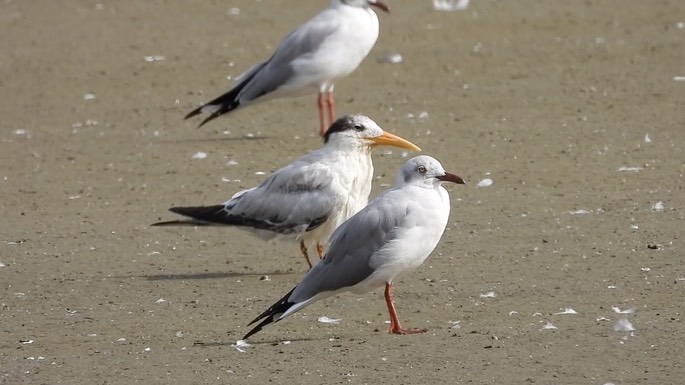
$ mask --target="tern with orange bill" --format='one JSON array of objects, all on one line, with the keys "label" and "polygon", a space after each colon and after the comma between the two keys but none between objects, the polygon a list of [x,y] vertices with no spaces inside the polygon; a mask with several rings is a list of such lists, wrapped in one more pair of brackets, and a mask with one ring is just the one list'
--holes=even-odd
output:
[{"label": "tern with orange bill", "polygon": [[170,211],[191,218],[154,223],[153,226],[174,225],[230,225],[245,228],[265,238],[273,238],[280,235],[294,237],[300,241],[300,249],[310,267],[309,250],[315,247],[320,258],[330,236],[339,225],[366,206],[372,186],[373,166],[371,155],[373,149],[378,146],[392,146],[414,151],[421,151],[416,145],[402,138],[384,131],[380,126],[365,115],[347,115],[336,120],[325,134],[323,147],[304,156],[275,172],[257,187],[241,191],[222,204],[208,206],[172,207]]}]

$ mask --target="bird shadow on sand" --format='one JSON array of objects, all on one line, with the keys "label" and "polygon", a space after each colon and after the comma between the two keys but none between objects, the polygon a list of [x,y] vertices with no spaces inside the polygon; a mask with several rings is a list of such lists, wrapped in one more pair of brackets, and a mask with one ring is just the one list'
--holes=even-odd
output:
[{"label": "bird shadow on sand", "polygon": [[285,272],[278,271],[274,272],[241,273],[237,272],[216,272],[194,273],[185,273],[177,274],[173,273],[163,274],[139,275],[134,277],[143,278],[152,281],[177,280],[213,279],[252,276],[274,276],[295,274],[295,272]]},{"label": "bird shadow on sand", "polygon": [[155,142],[162,144],[196,143],[226,142],[258,141],[263,141],[272,139],[277,137],[260,134],[259,135],[251,136],[223,137],[194,138],[184,139],[166,139],[158,140]]},{"label": "bird shadow on sand", "polygon": [[[252,341],[250,340],[246,342],[251,346],[277,346],[282,344],[287,341],[290,343],[302,342],[319,341],[327,340],[327,337],[318,338],[306,337],[301,338],[273,340]],[[236,341],[222,342],[224,341],[214,341],[208,342],[198,341],[194,341],[193,344],[194,347],[204,348],[215,347],[231,346],[236,347]]]}]

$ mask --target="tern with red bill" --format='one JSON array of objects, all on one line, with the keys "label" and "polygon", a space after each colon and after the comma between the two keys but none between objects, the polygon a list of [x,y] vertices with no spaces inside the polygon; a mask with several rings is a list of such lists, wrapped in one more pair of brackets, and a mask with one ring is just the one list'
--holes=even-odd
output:
[{"label": "tern with red bill", "polygon": [[353,72],[371,51],[379,36],[379,20],[372,7],[389,12],[388,6],[380,0],[332,0],[329,7],[290,33],[281,43],[269,59],[252,67],[237,78],[237,84],[233,89],[190,112],[185,119],[204,113],[210,114],[200,123],[200,126],[222,115],[246,105],[276,97],[305,93],[309,90],[318,90],[319,123],[319,131],[322,136],[335,119],[335,109],[333,95],[335,82]]},{"label": "tern with red bill", "polygon": [[405,329],[401,326],[392,297],[393,280],[401,273],[421,265],[437,245],[445,229],[450,211],[449,194],[442,185],[446,182],[465,184],[464,180],[459,176],[446,172],[440,162],[429,156],[417,156],[406,162],[398,174],[395,187],[382,193],[338,228],[331,236],[329,248],[323,259],[310,270],[296,287],[249,324],[260,322],[242,338],[247,339],[268,325],[279,321],[316,301],[347,291],[361,294],[385,285],[385,298],[390,318],[390,333],[399,334],[423,333],[427,329]]},{"label": "tern with red bill", "polygon": [[281,235],[290,236],[299,240],[302,253],[311,267],[308,251],[315,247],[320,258],[330,236],[339,225],[366,206],[372,186],[373,168],[371,153],[376,146],[392,146],[420,152],[416,145],[402,138],[386,132],[366,115],[349,115],[340,118],[334,122],[324,136],[324,147],[308,154],[275,172],[257,187],[241,191],[222,204],[208,206],[172,207],[170,211],[191,218],[190,220],[176,220],[156,223],[152,226],[173,225],[232,225],[248,229],[268,239]]}]

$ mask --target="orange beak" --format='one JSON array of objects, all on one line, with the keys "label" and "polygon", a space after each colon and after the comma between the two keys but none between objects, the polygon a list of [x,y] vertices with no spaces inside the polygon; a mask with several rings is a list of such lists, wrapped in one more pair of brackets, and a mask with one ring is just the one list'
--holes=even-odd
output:
[{"label": "orange beak", "polygon": [[422,151],[419,147],[412,143],[407,140],[393,134],[387,133],[389,132],[385,132],[382,136],[374,138],[368,138],[372,142],[372,146],[390,146],[402,148],[407,149],[413,151]]}]

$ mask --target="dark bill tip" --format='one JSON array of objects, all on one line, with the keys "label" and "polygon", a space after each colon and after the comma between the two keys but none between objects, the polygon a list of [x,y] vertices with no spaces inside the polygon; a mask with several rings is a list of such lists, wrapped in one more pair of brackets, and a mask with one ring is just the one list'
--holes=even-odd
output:
[{"label": "dark bill tip", "polygon": [[444,175],[436,178],[442,181],[455,183],[458,184],[465,184],[465,183],[464,179],[457,175],[449,173],[447,173]]},{"label": "dark bill tip", "polygon": [[377,1],[372,1],[370,2],[371,6],[374,6],[382,10],[387,13],[391,12],[390,11],[389,8],[386,4],[379,0],[375,0]]}]

